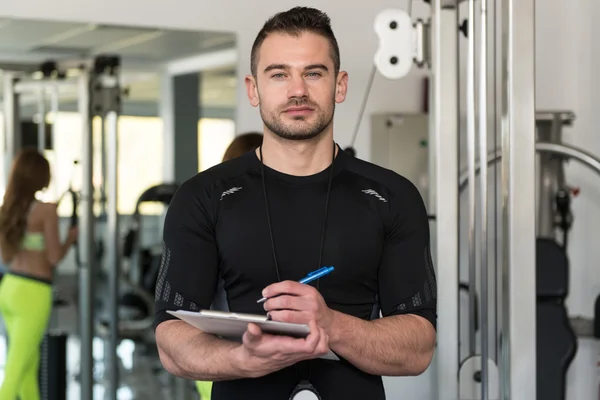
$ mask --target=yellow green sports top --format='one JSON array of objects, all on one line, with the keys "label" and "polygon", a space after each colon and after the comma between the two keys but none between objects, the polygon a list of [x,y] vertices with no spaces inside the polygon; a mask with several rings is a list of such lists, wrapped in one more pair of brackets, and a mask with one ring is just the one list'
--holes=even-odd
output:
[{"label": "yellow green sports top", "polygon": [[[23,238],[21,246],[23,250],[37,251],[41,251],[45,250],[45,240],[43,232],[26,232]],[[34,200],[29,209],[30,213],[32,209],[37,202],[38,201]]]}]

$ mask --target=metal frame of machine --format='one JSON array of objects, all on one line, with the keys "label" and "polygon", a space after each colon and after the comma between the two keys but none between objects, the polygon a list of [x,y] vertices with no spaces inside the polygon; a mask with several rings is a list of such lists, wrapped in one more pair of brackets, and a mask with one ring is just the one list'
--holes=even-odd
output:
[{"label": "metal frame of machine", "polygon": [[[585,151],[562,143],[562,127],[571,125],[575,115],[568,111],[535,111],[535,42],[534,37],[535,1],[497,0],[425,0],[431,7],[431,20],[411,22],[410,11],[385,10],[375,19],[375,30],[381,43],[375,58],[376,70],[387,79],[400,79],[407,75],[412,65],[430,68],[428,186],[422,190],[428,194],[428,207],[431,213],[438,281],[443,282],[438,288],[438,342],[436,356],[437,399],[534,399],[540,397],[537,367],[536,297],[536,238],[546,238],[556,243],[558,229],[563,235],[561,246],[566,250],[568,233],[573,221],[570,209],[571,198],[579,191],[565,184],[564,163],[575,159],[600,174],[600,159]],[[461,357],[459,274],[461,264],[467,264],[469,271],[469,323],[468,358]],[[589,337],[594,335],[594,321],[571,316],[565,328],[570,336]],[[490,212],[488,206],[492,198],[484,188],[500,187],[500,214]],[[467,255],[460,254],[460,219],[467,220]],[[461,60],[458,41],[462,33],[466,38],[466,60]],[[467,216],[462,218],[459,196],[466,192]],[[393,157],[389,150],[375,148],[378,157]],[[466,6],[467,20],[459,21],[459,6]],[[462,103],[460,85],[466,86],[466,104]],[[464,171],[459,169],[461,156],[466,158],[467,166]],[[567,368],[574,355],[573,348],[564,361]],[[498,162],[500,166],[499,174],[487,168]],[[409,147],[418,135],[410,134],[406,138]],[[461,138],[466,142],[466,154],[462,154]],[[497,254],[489,245],[501,249]],[[465,83],[460,81],[466,69]],[[412,174],[417,165],[409,165]],[[500,230],[487,229],[492,224]]]},{"label": "metal frame of machine", "polygon": [[[102,192],[106,191],[106,245],[107,252],[104,261],[108,264],[109,277],[108,309],[110,314],[107,356],[108,386],[106,392],[109,398],[116,399],[119,378],[116,352],[119,339],[117,306],[119,286],[120,254],[119,216],[117,211],[118,187],[117,161],[118,157],[118,140],[117,123],[121,108],[121,89],[119,83],[120,58],[111,56],[99,56],[93,59],[78,60],[56,63],[52,62],[44,64],[40,68],[5,69],[3,73],[3,107],[5,118],[5,171],[8,171],[14,156],[22,146],[19,140],[19,96],[25,93],[36,93],[41,97],[37,107],[41,115],[45,115],[45,92],[52,93],[60,85],[76,85],[78,92],[78,110],[81,121],[82,146],[81,161],[83,177],[79,201],[79,219],[80,235],[78,241],[80,260],[78,267],[79,286],[78,315],[79,333],[81,341],[80,400],[93,399],[93,340],[95,331],[94,305],[94,279],[98,266],[95,237],[95,226],[93,172],[93,141],[92,122],[95,117],[102,118],[102,173],[103,179]],[[43,146],[45,136],[44,123],[40,123],[38,134],[39,144]],[[56,111],[58,99],[55,93],[51,107]],[[36,77],[37,73],[42,72],[42,78]]]},{"label": "metal frame of machine", "polygon": [[[487,162],[481,165],[481,173],[476,177],[476,159],[487,159],[489,134],[495,130],[502,139],[491,148],[501,147],[502,159],[500,178],[501,210],[501,235],[486,230],[491,217],[488,213],[488,197],[485,190],[481,190],[477,199],[474,184],[468,188],[468,261],[471,281],[475,282],[475,264],[478,257],[481,261],[480,286],[481,310],[488,310],[490,304],[500,316],[497,321],[484,311],[480,320],[481,353],[473,362],[473,368],[480,372],[480,395],[482,399],[503,398],[530,400],[536,398],[536,375],[535,218],[530,217],[535,214],[535,81],[534,0],[489,0],[467,0],[468,18],[460,29],[458,8],[461,1],[431,0],[431,20],[425,23],[409,24],[410,19],[403,10],[385,10],[376,18],[375,29],[380,41],[375,60],[377,70],[388,79],[401,79],[410,69],[406,59],[431,68],[429,158],[429,208],[435,215],[432,229],[436,237],[435,257],[437,261],[438,293],[437,399],[454,400],[465,394],[458,378],[465,364],[460,365],[458,328],[459,318],[459,167],[460,111],[459,79],[462,63],[459,51],[459,38],[462,30],[467,38],[466,81],[466,129],[468,180],[488,188]],[[494,236],[496,242],[501,244],[501,254],[497,255],[496,297],[489,294],[488,240],[475,241],[475,226],[480,225],[480,237]],[[490,393],[490,376],[497,371],[499,378],[498,393]],[[489,340],[491,334],[498,339],[499,357],[493,356]],[[399,32],[413,40],[404,39],[397,44]]]}]

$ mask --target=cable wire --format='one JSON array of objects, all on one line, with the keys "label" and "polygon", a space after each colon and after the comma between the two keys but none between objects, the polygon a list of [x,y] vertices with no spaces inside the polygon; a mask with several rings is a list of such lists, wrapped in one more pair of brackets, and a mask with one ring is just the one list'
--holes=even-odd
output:
[{"label": "cable wire", "polygon": [[365,94],[363,97],[363,99],[359,113],[358,119],[354,130],[352,139],[350,147],[354,147],[354,146],[358,133],[366,107],[371,90],[375,75],[376,75],[377,69],[375,65],[373,65],[371,71]]},{"label": "cable wire", "polygon": [[[351,142],[349,147],[353,148],[355,144],[362,121],[373,83],[377,70],[376,66],[377,65],[373,64],[369,77],[367,85],[360,109],[357,121],[354,130]],[[412,12],[413,0],[407,0],[407,5],[406,9],[408,14],[412,19]]]}]

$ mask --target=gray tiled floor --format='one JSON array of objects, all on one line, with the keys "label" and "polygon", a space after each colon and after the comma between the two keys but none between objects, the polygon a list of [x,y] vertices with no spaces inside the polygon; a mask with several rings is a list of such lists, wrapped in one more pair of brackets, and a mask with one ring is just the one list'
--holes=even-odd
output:
[{"label": "gray tiled floor", "polygon": [[[117,350],[119,365],[120,384],[117,393],[118,400],[152,400],[156,399],[167,400],[197,400],[199,396],[196,393],[192,382],[185,382],[186,390],[183,396],[175,389],[175,381],[160,365],[155,344],[151,340],[147,343],[138,342],[128,339],[122,339]],[[66,400],[77,400],[81,399],[78,378],[80,366],[80,348],[78,336],[73,333],[77,331],[77,310],[70,287],[77,287],[75,282],[65,284],[63,280],[59,286],[60,290],[58,297],[66,300],[69,305],[55,308],[51,319],[50,326],[64,331],[71,332],[67,341],[67,396]],[[96,337],[93,343],[93,350],[95,362],[94,369],[94,400],[103,400],[108,398],[105,391],[104,362],[104,339]],[[3,378],[6,355],[6,341],[3,324],[0,317],[0,382]]]},{"label": "gray tiled floor", "polygon": [[[146,351],[130,340],[123,340],[118,349],[120,364],[120,386],[116,395],[119,400],[157,399],[166,400],[183,400],[183,398],[176,398],[176,392],[171,377],[161,368],[156,355],[148,355]],[[78,338],[68,338],[67,347],[67,380],[68,384],[67,391],[67,400],[80,400],[80,387],[78,382],[79,362],[79,343]],[[102,400],[109,397],[105,396],[104,368],[103,361],[104,345],[102,339],[96,338],[94,342],[94,357],[96,361],[94,368],[94,374],[96,383],[94,387],[94,400]],[[3,373],[6,351],[6,341],[4,335],[0,339],[0,380],[3,379]],[[187,382],[188,392],[184,400],[198,399],[192,384]]]}]

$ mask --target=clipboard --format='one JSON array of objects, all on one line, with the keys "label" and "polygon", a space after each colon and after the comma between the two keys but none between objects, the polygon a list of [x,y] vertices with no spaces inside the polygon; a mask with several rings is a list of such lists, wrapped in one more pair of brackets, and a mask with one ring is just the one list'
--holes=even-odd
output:
[{"label": "clipboard", "polygon": [[[269,320],[266,316],[254,314],[236,313],[211,310],[202,310],[198,312],[194,312],[182,310],[166,312],[199,329],[205,332],[213,334],[225,339],[241,342],[244,334],[247,328],[248,323],[254,323],[258,325],[264,333],[276,335],[284,335],[299,338],[304,338],[308,336],[310,332],[309,325],[288,323]],[[328,354],[321,357],[323,359],[339,361],[339,357],[329,350]]]}]

